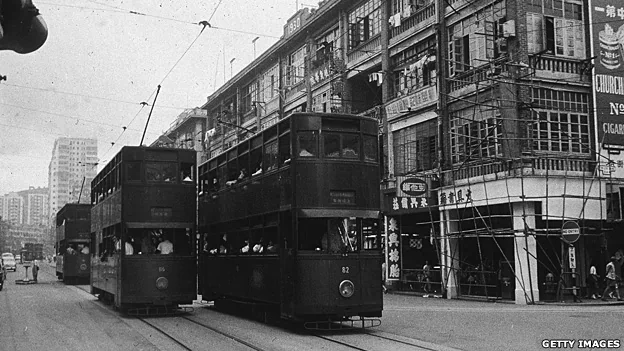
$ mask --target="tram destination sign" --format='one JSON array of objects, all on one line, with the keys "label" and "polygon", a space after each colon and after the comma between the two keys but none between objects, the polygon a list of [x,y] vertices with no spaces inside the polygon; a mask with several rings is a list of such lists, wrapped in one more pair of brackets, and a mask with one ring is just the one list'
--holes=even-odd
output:
[{"label": "tram destination sign", "polygon": [[572,244],[578,240],[580,236],[580,228],[577,222],[573,221],[567,221],[563,224],[562,229],[562,239],[567,242],[567,243]]}]

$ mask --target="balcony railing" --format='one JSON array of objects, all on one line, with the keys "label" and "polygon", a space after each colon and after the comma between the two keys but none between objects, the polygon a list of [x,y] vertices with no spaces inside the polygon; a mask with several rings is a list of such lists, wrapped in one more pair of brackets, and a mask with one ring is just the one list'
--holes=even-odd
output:
[{"label": "balcony railing", "polygon": [[507,60],[506,54],[487,63],[468,71],[459,73],[450,78],[449,79],[449,86],[450,92],[453,92],[476,83],[491,84],[492,82],[492,78],[499,74],[508,71],[508,66],[503,63]]},{"label": "balcony railing", "polygon": [[401,24],[396,27],[392,27],[390,31],[390,38],[394,38],[399,35],[409,30],[411,34],[424,28],[435,22],[435,16],[436,12],[435,7],[435,3],[432,3],[419,9],[409,17],[401,20]]},{"label": "balcony railing", "polygon": [[589,72],[587,64],[583,60],[551,56],[541,56],[533,55],[529,57],[529,65],[536,70],[536,75],[548,78],[567,78],[576,76],[580,79],[587,80],[589,79]]},{"label": "balcony railing", "polygon": [[458,180],[466,179],[491,175],[502,178],[526,175],[545,176],[546,174],[557,175],[563,175],[570,172],[580,175],[584,173],[586,177],[593,173],[597,165],[596,161],[587,159],[577,159],[558,157],[531,157],[525,156],[518,163],[510,160],[493,162],[481,164],[464,165],[458,168],[451,170],[451,176],[445,179],[445,185],[449,185]]},{"label": "balcony railing", "polygon": [[359,63],[359,61],[368,57],[372,57],[376,54],[381,53],[381,37],[382,36],[378,35],[361,45],[355,48],[347,54],[348,58],[348,62],[350,66],[352,66],[357,63]]}]

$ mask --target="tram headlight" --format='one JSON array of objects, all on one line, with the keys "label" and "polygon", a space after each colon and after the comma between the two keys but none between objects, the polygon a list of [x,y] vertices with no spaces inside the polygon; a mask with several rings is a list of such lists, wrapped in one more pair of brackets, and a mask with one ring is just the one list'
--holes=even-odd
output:
[{"label": "tram headlight", "polygon": [[354,284],[349,280],[345,280],[340,283],[339,288],[340,293],[343,297],[347,298],[351,297],[354,293],[355,287],[354,289]]},{"label": "tram headlight", "polygon": [[158,290],[164,290],[168,288],[168,279],[164,277],[158,277],[156,281],[156,286]]}]

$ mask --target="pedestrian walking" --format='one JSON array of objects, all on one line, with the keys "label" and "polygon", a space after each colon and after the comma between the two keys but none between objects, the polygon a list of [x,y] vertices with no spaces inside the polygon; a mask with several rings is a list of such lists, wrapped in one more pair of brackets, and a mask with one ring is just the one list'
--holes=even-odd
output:
[{"label": "pedestrian walking", "polygon": [[607,300],[607,297],[614,289],[616,294],[618,302],[622,300],[619,293],[619,288],[618,283],[616,277],[615,269],[616,257],[612,256],[609,262],[606,267],[606,287],[602,295],[602,300],[605,301]]},{"label": "pedestrian walking", "polygon": [[599,293],[599,276],[597,273],[596,265],[592,262],[587,280],[587,297],[592,299],[596,299],[601,297]]},{"label": "pedestrian walking", "polygon": [[38,265],[37,259],[33,261],[32,273],[34,282],[37,282],[39,266]]}]

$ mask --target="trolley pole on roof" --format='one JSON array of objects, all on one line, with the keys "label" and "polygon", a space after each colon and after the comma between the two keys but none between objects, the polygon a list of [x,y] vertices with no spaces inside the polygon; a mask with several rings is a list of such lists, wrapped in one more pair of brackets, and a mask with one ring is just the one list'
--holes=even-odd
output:
[{"label": "trolley pole on roof", "polygon": [[157,90],[154,101],[150,110],[146,124],[144,130],[141,141],[139,145],[139,146],[143,145],[143,143],[146,131],[152,114],[154,106],[158,96],[161,86],[162,85],[158,85]]}]

